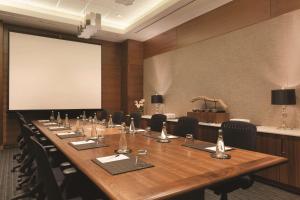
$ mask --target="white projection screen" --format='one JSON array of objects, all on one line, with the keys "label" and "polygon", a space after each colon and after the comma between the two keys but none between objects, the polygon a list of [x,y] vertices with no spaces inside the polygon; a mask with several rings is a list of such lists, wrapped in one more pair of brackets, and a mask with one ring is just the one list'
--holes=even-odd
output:
[{"label": "white projection screen", "polygon": [[56,39],[12,32],[9,32],[9,110],[37,110],[60,109],[94,109],[101,108],[101,46],[92,44]]}]

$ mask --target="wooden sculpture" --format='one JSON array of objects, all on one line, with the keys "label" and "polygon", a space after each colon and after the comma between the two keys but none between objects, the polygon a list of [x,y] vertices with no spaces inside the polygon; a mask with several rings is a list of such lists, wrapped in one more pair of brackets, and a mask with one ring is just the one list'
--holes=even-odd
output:
[{"label": "wooden sculpture", "polygon": [[195,102],[201,100],[203,100],[205,104],[205,108],[207,109],[207,102],[213,102],[215,105],[215,110],[216,108],[216,104],[219,103],[222,108],[225,112],[227,111],[228,107],[222,99],[212,98],[205,96],[200,96],[193,98],[191,101],[191,102]]}]

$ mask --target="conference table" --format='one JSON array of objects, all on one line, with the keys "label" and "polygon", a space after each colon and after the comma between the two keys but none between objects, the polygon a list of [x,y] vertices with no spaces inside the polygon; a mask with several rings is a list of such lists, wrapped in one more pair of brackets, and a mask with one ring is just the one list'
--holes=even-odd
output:
[{"label": "conference table", "polygon": [[[72,141],[77,141],[85,139],[81,137],[62,139],[57,136],[57,131],[51,131],[39,121],[33,121],[33,124],[71,161],[73,165],[77,168],[84,174],[111,199],[122,200],[161,199],[204,199],[204,189],[209,186],[232,178],[248,174],[286,162],[286,158],[261,153],[239,149],[234,149],[229,152],[231,159],[220,160],[212,158],[208,152],[182,146],[186,142],[184,138],[173,139],[168,143],[160,143],[155,139],[151,137],[147,137],[141,132],[133,135],[127,134],[126,137],[128,146],[132,151],[131,155],[135,155],[139,149],[147,149],[148,154],[140,159],[154,166],[149,168],[115,175],[112,175],[98,165],[92,160],[99,157],[114,155],[114,150],[118,149],[120,134],[120,128],[107,128],[104,132],[104,143],[109,146],[79,151],[69,144]],[[71,121],[73,126],[75,122]],[[202,141],[194,141],[200,143]]]}]

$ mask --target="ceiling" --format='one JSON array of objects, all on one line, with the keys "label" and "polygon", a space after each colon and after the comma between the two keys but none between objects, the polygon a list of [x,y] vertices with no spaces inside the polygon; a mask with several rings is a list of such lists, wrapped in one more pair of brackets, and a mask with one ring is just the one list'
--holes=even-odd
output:
[{"label": "ceiling", "polygon": [[[132,39],[144,41],[196,17],[219,7],[233,0],[0,0],[0,19],[8,23],[39,28],[73,34],[77,34],[77,27],[83,19],[85,13],[94,12],[101,14],[101,31],[94,36],[95,38],[113,41],[122,41],[126,39]],[[117,2],[124,2],[132,5],[125,5]]]}]

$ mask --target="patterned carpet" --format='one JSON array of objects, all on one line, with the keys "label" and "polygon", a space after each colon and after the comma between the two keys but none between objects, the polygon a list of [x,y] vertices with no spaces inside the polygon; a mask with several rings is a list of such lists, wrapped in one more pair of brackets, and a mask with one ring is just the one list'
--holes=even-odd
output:
[{"label": "patterned carpet", "polygon": [[[258,182],[256,182],[250,189],[244,190],[239,190],[229,194],[229,199],[232,200],[300,200],[300,196],[278,189]],[[0,200],[9,200],[18,193],[15,191],[16,185],[17,173],[11,173],[10,171],[14,163],[12,158],[14,153],[19,151],[16,149],[9,149],[0,151]],[[219,200],[219,197],[215,195],[211,191],[207,190],[205,194],[205,200]]]}]

